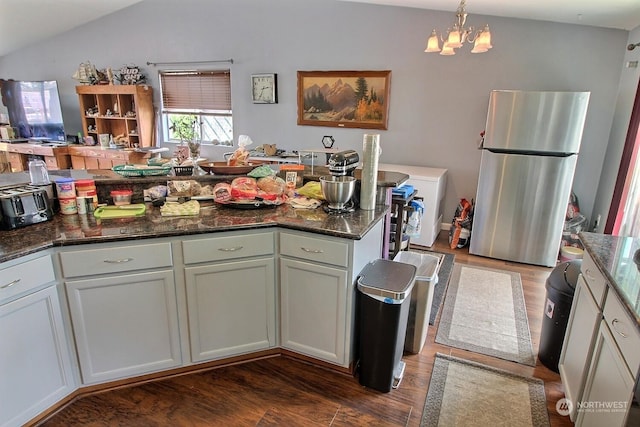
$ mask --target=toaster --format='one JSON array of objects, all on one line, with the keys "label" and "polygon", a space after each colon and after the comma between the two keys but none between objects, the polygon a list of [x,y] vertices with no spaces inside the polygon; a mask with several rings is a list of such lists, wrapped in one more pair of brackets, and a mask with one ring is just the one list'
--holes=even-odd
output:
[{"label": "toaster", "polygon": [[0,189],[0,228],[7,230],[26,226],[50,220],[54,218],[54,212],[51,199],[49,195],[51,192],[51,185],[45,186],[41,186],[22,185],[19,186]]}]

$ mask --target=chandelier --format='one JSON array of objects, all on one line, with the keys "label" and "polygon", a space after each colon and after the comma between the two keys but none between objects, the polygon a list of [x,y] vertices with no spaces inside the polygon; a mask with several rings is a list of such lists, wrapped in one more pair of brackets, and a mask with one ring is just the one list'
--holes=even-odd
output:
[{"label": "chandelier", "polygon": [[[465,10],[466,0],[461,0],[456,12],[456,19],[452,27],[448,28],[446,38],[438,34],[434,28],[427,42],[427,47],[424,51],[429,53],[436,52],[440,52],[440,55],[455,55],[454,49],[462,47],[465,42],[474,44],[471,53],[483,53],[492,48],[491,41],[491,35],[488,24],[483,29],[475,31],[474,27],[470,26],[465,28],[467,14]],[[439,41],[443,41],[443,46],[440,50]]]}]

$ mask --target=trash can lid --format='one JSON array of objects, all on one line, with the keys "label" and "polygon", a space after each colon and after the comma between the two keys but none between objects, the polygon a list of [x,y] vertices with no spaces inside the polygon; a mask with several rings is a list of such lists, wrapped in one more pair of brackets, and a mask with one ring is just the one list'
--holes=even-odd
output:
[{"label": "trash can lid", "polygon": [[361,292],[395,300],[401,300],[410,295],[415,279],[417,269],[414,265],[382,259],[378,259],[366,265],[361,272],[357,280],[358,288]]},{"label": "trash can lid", "polygon": [[393,259],[393,261],[410,264],[416,266],[417,271],[416,274],[416,280],[433,281],[439,269],[440,257],[428,254],[409,251],[399,251]]},{"label": "trash can lid", "polygon": [[575,289],[580,272],[582,261],[581,259],[577,259],[561,263],[554,268],[547,279],[546,284],[547,289],[553,289],[562,294],[569,297],[574,297]]}]

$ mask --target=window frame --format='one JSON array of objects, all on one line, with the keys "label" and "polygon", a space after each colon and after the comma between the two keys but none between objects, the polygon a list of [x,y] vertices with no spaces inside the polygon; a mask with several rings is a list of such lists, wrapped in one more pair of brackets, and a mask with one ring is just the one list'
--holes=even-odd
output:
[{"label": "window frame", "polygon": [[[187,70],[161,70],[158,74],[161,104],[159,113],[162,138],[163,142],[169,144],[180,144],[181,140],[172,135],[171,124],[170,120],[172,115],[193,115],[200,124],[196,130],[199,140],[201,132],[205,134],[205,138],[201,140],[202,145],[215,146],[233,146],[233,111],[231,103],[231,69],[189,69]],[[171,96],[171,91],[180,90],[180,95],[173,98],[174,104],[166,105],[167,96]],[[226,75],[226,85],[220,86],[219,75]],[[182,75],[191,79],[181,83],[176,77]],[[213,78],[194,81],[193,75]],[[186,93],[194,94],[193,98],[179,96]],[[217,93],[218,97],[212,100],[209,98]],[[167,76],[172,77],[173,81],[168,81]],[[219,109],[226,106],[230,109]],[[203,127],[210,129],[204,130]]]}]

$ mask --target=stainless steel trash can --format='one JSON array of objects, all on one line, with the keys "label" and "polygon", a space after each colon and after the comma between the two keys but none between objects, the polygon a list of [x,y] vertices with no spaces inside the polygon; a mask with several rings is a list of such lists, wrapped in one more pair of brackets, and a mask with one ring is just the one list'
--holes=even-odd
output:
[{"label": "stainless steel trash can", "polygon": [[416,269],[414,265],[389,260],[379,259],[366,265],[357,279],[358,298],[359,352],[358,372],[360,384],[382,392],[388,392],[393,388],[397,388],[402,380],[405,364],[401,360],[403,352],[411,294],[415,279]]}]

